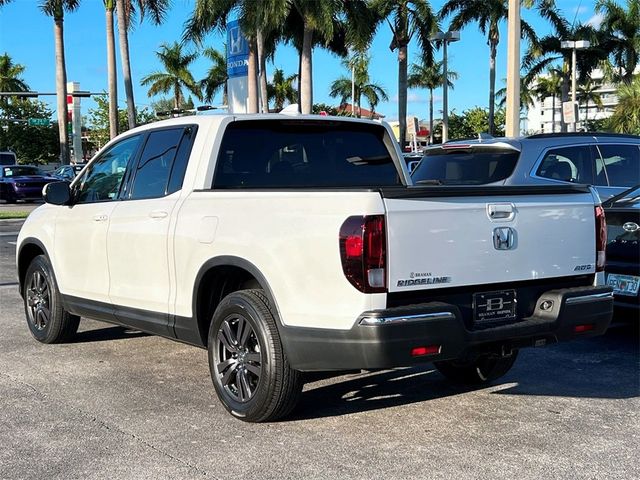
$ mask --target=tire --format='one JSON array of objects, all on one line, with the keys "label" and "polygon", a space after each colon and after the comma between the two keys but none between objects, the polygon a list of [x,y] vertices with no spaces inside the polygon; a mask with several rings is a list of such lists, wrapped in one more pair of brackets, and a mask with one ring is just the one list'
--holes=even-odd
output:
[{"label": "tire", "polygon": [[32,260],[26,272],[24,287],[24,301],[26,318],[32,336],[42,344],[60,343],[71,340],[78,329],[80,317],[69,313],[62,308],[61,296],[56,283],[52,268],[47,258],[43,255],[39,255]]},{"label": "tire", "polygon": [[234,416],[246,422],[263,422],[276,420],[289,414],[299,401],[303,384],[301,373],[291,368],[283,349],[276,323],[275,314],[262,290],[253,289],[234,292],[224,298],[214,312],[209,330],[208,341],[208,354],[211,377],[218,397],[228,411]]},{"label": "tire", "polygon": [[512,354],[507,357],[500,357],[485,355],[481,356],[470,362],[462,362],[455,360],[438,362],[434,362],[436,369],[448,379],[456,383],[475,385],[481,385],[489,383],[503,376],[512,368],[517,358],[518,350],[513,350]]}]

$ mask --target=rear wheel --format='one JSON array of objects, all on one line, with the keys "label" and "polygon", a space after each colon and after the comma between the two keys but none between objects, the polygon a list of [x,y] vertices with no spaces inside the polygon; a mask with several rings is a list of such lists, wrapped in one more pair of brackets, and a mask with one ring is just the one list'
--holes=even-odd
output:
[{"label": "rear wheel", "polygon": [[511,355],[506,357],[500,357],[488,355],[482,355],[471,361],[464,362],[456,360],[437,362],[434,363],[435,367],[448,379],[457,383],[479,385],[485,384],[504,376],[511,369],[517,358],[518,350],[513,350]]},{"label": "rear wheel", "polygon": [[298,402],[303,384],[300,372],[292,369],[283,350],[275,318],[275,314],[262,290],[253,289],[234,292],[225,297],[217,308],[213,316],[208,335],[208,353],[211,376],[217,395],[227,410],[233,415],[247,422],[262,422],[275,420],[289,414]]},{"label": "rear wheel", "polygon": [[79,325],[80,317],[71,314],[63,309],[60,295],[50,263],[44,255],[39,255],[33,259],[26,272],[24,287],[24,302],[27,321],[32,336],[41,343],[59,343],[70,340],[76,333]]}]

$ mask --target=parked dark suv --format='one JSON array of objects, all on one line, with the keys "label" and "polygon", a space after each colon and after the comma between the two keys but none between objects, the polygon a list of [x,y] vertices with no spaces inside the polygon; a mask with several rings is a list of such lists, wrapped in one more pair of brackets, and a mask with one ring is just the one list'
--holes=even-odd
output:
[{"label": "parked dark suv", "polygon": [[594,185],[603,201],[640,182],[640,136],[596,133],[571,133],[567,134],[541,134],[518,138],[488,138],[454,141],[425,148],[423,160],[415,169],[412,175],[415,183],[425,182],[440,182],[444,184],[476,184],[531,185],[557,183],[573,183]]}]

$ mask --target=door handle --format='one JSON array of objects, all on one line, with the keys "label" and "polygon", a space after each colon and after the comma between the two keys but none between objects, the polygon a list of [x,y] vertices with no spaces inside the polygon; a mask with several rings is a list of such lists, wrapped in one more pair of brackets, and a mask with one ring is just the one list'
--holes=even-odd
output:
[{"label": "door handle", "polygon": [[491,221],[500,220],[512,220],[515,215],[515,206],[512,204],[487,204],[487,213]]},{"label": "door handle", "polygon": [[162,219],[167,217],[169,212],[160,210],[155,210],[151,212],[150,211],[149,215],[151,218],[156,219]]},{"label": "door handle", "polygon": [[108,220],[108,215],[104,214],[97,214],[93,216],[93,220],[97,222],[103,222],[107,220]]}]

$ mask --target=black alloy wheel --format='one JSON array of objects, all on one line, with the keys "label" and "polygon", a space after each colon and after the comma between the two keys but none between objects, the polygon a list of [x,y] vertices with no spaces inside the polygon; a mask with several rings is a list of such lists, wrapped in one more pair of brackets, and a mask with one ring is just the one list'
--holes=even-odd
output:
[{"label": "black alloy wheel", "polygon": [[208,354],[211,377],[218,397],[224,406],[233,416],[248,422],[259,422],[272,421],[285,416],[291,412],[297,403],[301,394],[303,383],[301,373],[290,366],[281,341],[277,323],[277,313],[262,290],[258,289],[250,289],[230,293],[218,305],[212,317],[208,338]]},{"label": "black alloy wheel", "polygon": [[214,359],[216,372],[220,377],[220,381],[225,391],[239,402],[247,402],[252,398],[258,387],[262,373],[262,363],[261,349],[258,338],[249,320],[242,316],[236,315],[231,315],[223,321],[216,337]]},{"label": "black alloy wheel", "polygon": [[26,298],[26,310],[29,321],[37,331],[42,331],[47,327],[51,316],[50,303],[50,291],[49,286],[41,270],[34,270],[28,281],[25,292]]},{"label": "black alloy wheel", "polygon": [[50,262],[44,255],[39,255],[33,259],[28,268],[25,275],[24,292],[24,303],[27,322],[32,336],[41,343],[58,343],[70,340],[76,333],[79,325],[80,317],[69,313],[63,308],[61,297]]}]

